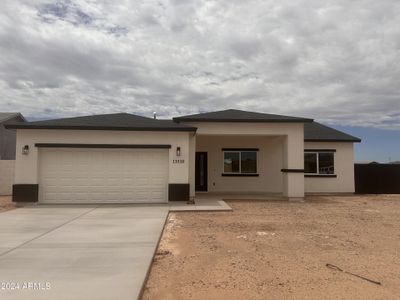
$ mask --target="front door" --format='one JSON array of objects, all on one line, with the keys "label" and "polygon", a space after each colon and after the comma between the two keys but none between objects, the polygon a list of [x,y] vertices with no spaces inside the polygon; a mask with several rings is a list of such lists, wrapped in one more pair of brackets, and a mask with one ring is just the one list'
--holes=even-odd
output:
[{"label": "front door", "polygon": [[208,176],[207,165],[207,152],[196,152],[195,173],[195,187],[196,191],[207,191],[208,189],[208,185],[207,180]]}]

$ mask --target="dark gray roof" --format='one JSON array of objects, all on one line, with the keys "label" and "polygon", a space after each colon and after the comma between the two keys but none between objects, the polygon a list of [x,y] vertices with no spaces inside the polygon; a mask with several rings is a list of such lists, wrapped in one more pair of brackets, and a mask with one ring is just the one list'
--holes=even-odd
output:
[{"label": "dark gray roof", "polygon": [[[114,114],[108,114],[87,116],[40,121],[5,124],[6,128],[13,129],[57,129],[90,130],[116,130],[147,131],[196,131],[197,128],[178,123],[171,120],[163,120],[150,118],[124,113],[118,113]],[[355,137],[308,119],[258,113],[253,113],[234,110],[228,110],[219,112],[195,115],[187,117],[174,118],[174,120],[185,121],[191,120],[196,121],[202,121],[203,118],[196,119],[196,116],[209,115],[207,121],[216,122],[222,122],[219,116],[222,114],[231,118],[223,119],[225,123],[234,120],[233,122],[304,122],[304,135],[305,141],[327,141],[360,142],[361,140]],[[251,120],[245,117],[249,118],[253,116]]]},{"label": "dark gray roof", "polygon": [[18,117],[22,120],[25,121],[25,119],[22,115],[21,113],[15,112],[0,112],[0,123],[3,123],[16,117]]},{"label": "dark gray roof", "polygon": [[287,116],[271,114],[245,111],[233,109],[226,110],[183,116],[174,118],[174,121],[181,122],[312,122],[312,119]]},{"label": "dark gray roof", "polygon": [[316,122],[310,123],[304,123],[304,139],[306,142],[309,141],[340,142],[361,142],[361,139],[358,138],[345,133],[330,127],[321,124]]},{"label": "dark gray roof", "polygon": [[29,122],[19,124],[17,123],[6,125],[6,128],[13,129],[51,129],[94,130],[116,130],[149,131],[196,131],[196,128],[177,123],[170,120],[161,120],[134,115],[126,113],[117,113],[115,114],[109,114],[86,116],[79,117],[58,119],[41,121]]}]

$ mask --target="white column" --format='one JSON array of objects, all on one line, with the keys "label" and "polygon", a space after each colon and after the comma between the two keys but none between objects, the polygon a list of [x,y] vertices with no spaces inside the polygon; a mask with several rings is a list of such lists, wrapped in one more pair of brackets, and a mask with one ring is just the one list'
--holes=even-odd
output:
[{"label": "white column", "polygon": [[190,198],[194,200],[195,194],[195,166],[196,146],[196,135],[192,133],[189,133],[189,163],[188,161],[189,169],[189,174],[190,194]]},{"label": "white column", "polygon": [[297,129],[292,132],[285,137],[284,142],[284,154],[283,163],[284,169],[287,169],[289,171],[283,173],[283,178],[284,196],[294,200],[304,198],[304,172],[295,171],[304,169],[304,130],[302,125]]}]

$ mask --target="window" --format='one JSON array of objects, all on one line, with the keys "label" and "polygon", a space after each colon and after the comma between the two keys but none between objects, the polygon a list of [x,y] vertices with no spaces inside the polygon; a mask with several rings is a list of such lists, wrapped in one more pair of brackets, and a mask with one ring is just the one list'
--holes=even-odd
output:
[{"label": "window", "polygon": [[305,153],[304,156],[305,173],[315,173],[316,175],[318,167],[317,166],[317,153]]},{"label": "window", "polygon": [[243,152],[245,151],[241,152],[241,173],[257,173],[257,156],[256,152]]},{"label": "window", "polygon": [[334,152],[304,152],[304,158],[305,174],[326,175],[331,175],[335,174],[334,165]]},{"label": "window", "polygon": [[334,154],[332,153],[319,153],[319,174],[334,174]]},{"label": "window", "polygon": [[224,151],[224,174],[257,174],[257,151]]},{"label": "window", "polygon": [[240,173],[240,163],[239,165],[240,157],[240,152],[225,152],[224,155],[224,172],[227,173]]}]

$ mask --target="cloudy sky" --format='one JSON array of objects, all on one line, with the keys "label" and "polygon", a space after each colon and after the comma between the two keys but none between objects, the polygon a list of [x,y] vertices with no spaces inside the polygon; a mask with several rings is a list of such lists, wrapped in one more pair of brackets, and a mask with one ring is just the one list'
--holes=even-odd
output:
[{"label": "cloudy sky", "polygon": [[150,116],[154,110],[162,117],[228,108],[235,108],[316,118],[329,124],[400,130],[400,0],[299,0],[287,1],[265,0],[148,0],[144,1],[84,0],[0,0],[0,101],[2,111],[20,111],[30,118],[45,118],[125,111]]}]

